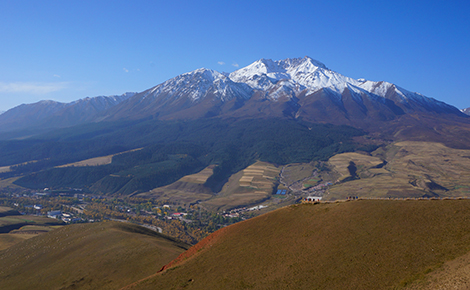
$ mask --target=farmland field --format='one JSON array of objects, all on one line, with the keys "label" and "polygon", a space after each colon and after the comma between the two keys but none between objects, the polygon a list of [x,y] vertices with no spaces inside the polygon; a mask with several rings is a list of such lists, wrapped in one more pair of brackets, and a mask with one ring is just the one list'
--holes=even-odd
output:
[{"label": "farmland field", "polygon": [[328,161],[341,176],[337,182],[345,181],[351,176],[348,167],[353,163],[355,167],[356,178],[336,185],[331,188],[326,198],[331,200],[338,199],[343,199],[350,195],[362,197],[446,197],[470,197],[470,151],[449,148],[439,143],[406,141],[393,144],[375,151],[370,155],[355,153],[345,153],[334,156]]}]

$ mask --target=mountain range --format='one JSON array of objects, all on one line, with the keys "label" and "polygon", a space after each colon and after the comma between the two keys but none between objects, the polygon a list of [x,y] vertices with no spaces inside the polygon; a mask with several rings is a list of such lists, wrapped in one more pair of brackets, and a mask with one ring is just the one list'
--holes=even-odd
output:
[{"label": "mountain range", "polygon": [[407,90],[389,82],[350,78],[327,68],[324,64],[309,57],[275,61],[268,59],[261,59],[245,67],[231,73],[220,73],[213,70],[201,68],[175,77],[140,93],[127,93],[120,96],[86,98],[67,104],[50,101],[42,101],[34,104],[18,106],[0,115],[0,132],[29,129],[33,127],[44,129],[65,127],[92,122],[147,119],[172,120],[210,118],[226,118],[247,119],[272,117],[342,125],[348,125],[372,131],[383,131],[383,126],[389,126],[389,122],[417,115],[435,116],[439,115],[468,124],[466,112],[440,101]]},{"label": "mountain range", "polygon": [[[231,73],[222,73],[203,68],[177,76],[140,93],[128,93],[118,96],[87,98],[67,104],[49,101],[19,106],[0,115],[0,160],[0,166],[12,166],[0,174],[0,178],[19,177],[14,184],[28,188],[83,188],[92,192],[105,194],[134,195],[168,185],[189,174],[194,174],[209,166],[215,166],[214,174],[204,181],[205,189],[217,195],[232,175],[259,161],[280,165],[327,160],[336,154],[354,151],[370,152],[398,141],[414,141],[437,142],[456,149],[470,149],[470,117],[460,110],[443,102],[409,91],[391,83],[349,78],[331,70],[320,62],[308,57],[275,61],[262,59]],[[92,158],[120,154],[127,153],[112,157],[112,164],[94,167],[56,167]]]},{"label": "mountain range", "polygon": [[0,114],[0,132],[4,132],[28,129],[50,129],[68,127],[94,121],[96,114],[108,109],[133,96],[136,93],[124,93],[126,94],[111,96],[100,96],[91,98],[89,97],[68,103],[64,103],[48,100],[41,101],[31,104],[24,104],[20,105]]}]

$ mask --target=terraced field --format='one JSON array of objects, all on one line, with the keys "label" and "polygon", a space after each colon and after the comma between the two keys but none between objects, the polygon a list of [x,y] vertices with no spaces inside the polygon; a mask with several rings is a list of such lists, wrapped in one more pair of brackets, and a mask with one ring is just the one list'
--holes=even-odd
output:
[{"label": "terraced field", "polygon": [[275,187],[278,183],[280,169],[269,163],[259,161],[232,176],[219,194],[219,195],[202,203],[206,207],[213,210],[222,210],[251,205],[262,202],[270,197]]},{"label": "terraced field", "polygon": [[196,201],[211,199],[213,195],[209,188],[205,187],[204,184],[213,173],[214,166],[210,166],[195,174],[185,176],[172,184],[154,189],[148,192],[137,195],[140,197],[148,197],[171,202],[175,202],[183,204],[188,204],[198,202]]}]

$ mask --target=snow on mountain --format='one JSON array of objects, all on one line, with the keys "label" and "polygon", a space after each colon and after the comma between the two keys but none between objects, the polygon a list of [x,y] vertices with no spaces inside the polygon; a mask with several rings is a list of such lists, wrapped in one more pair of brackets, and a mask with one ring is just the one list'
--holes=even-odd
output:
[{"label": "snow on mountain", "polygon": [[[418,108],[414,105],[421,105],[423,110],[439,111],[442,110],[456,110],[452,106],[434,99],[426,97],[418,93],[414,93],[390,83],[381,81],[377,82],[363,79],[354,79],[328,69],[323,63],[308,57],[275,61],[268,59],[262,59],[255,62],[228,75],[233,81],[247,84],[254,89],[275,93],[269,95],[271,99],[278,99],[280,92],[285,92],[281,95],[287,95],[294,97],[302,92],[306,94],[312,94],[322,89],[327,89],[331,92],[335,92],[339,94],[343,94],[344,90],[356,91],[355,98],[357,102],[362,102],[362,98],[357,97],[360,95],[375,99],[378,97],[389,99],[400,104],[412,112]],[[286,87],[280,87],[281,84]]]},{"label": "snow on mountain", "polygon": [[461,112],[465,114],[470,115],[470,107],[468,108],[462,109]]},{"label": "snow on mountain", "polygon": [[105,120],[153,118],[164,119],[191,119],[222,116],[246,118],[271,117],[302,118],[313,121],[352,124],[359,124],[365,120],[371,124],[378,120],[387,121],[408,113],[420,112],[453,114],[463,116],[462,112],[455,107],[417,93],[413,93],[394,84],[382,81],[377,82],[363,79],[354,79],[328,69],[324,64],[309,57],[279,60],[261,59],[229,74],[203,68],[177,76],[138,94],[130,93],[118,96],[87,98],[66,104],[49,101],[19,106],[0,115],[0,131],[22,128],[29,126],[60,127]]},{"label": "snow on mountain", "polygon": [[218,96],[221,100],[226,101],[236,97],[247,99],[251,97],[252,89],[245,84],[233,82],[230,78],[223,74],[213,70],[202,68],[194,71],[183,74],[169,80],[149,90],[143,97],[144,98],[153,97],[154,98],[161,95],[165,96],[165,99],[177,99],[184,96],[189,98],[193,103],[204,99],[207,95],[212,94]]},{"label": "snow on mountain", "polygon": [[280,80],[289,80],[294,84],[300,85],[299,90],[307,89],[310,93],[316,91],[322,88],[330,87],[339,92],[338,88],[343,83],[351,83],[357,85],[359,82],[351,78],[346,77],[330,70],[322,63],[313,59],[308,57],[297,58],[275,61],[268,59],[262,59],[255,62],[230,74],[230,77],[233,81],[246,83],[256,90],[268,90]]}]

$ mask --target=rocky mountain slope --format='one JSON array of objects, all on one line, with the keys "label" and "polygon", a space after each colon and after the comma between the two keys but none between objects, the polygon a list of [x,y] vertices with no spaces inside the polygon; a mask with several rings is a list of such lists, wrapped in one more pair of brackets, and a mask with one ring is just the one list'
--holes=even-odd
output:
[{"label": "rocky mountain slope", "polygon": [[104,111],[131,97],[135,93],[124,93],[126,94],[115,96],[100,96],[91,98],[89,97],[68,103],[64,103],[53,101],[42,101],[31,104],[23,104],[9,110],[0,115],[0,132],[5,132],[17,130],[33,129],[62,128],[72,126],[89,122],[94,120],[97,113]]},{"label": "rocky mountain slope", "polygon": [[422,123],[429,123],[429,128],[441,122],[433,119],[443,119],[470,124],[469,118],[460,110],[443,102],[407,90],[389,82],[350,78],[327,68],[324,64],[309,57],[273,61],[269,59],[262,59],[227,75],[213,70],[203,68],[177,76],[154,87],[137,94],[127,93],[121,96],[88,98],[67,104],[45,101],[29,105],[21,105],[0,115],[0,132],[24,129],[65,127],[90,122],[150,119],[171,120],[210,118],[231,118],[235,119],[280,118],[341,125],[349,125],[369,131],[381,132],[392,127],[392,135],[404,128],[409,127],[414,118],[425,118]]},{"label": "rocky mountain slope", "polygon": [[361,79],[357,80],[342,75],[327,68],[324,64],[308,57],[275,61],[266,59],[259,60],[226,76],[211,70],[201,69],[178,76],[144,92],[137,94],[128,100],[103,113],[103,120],[133,119],[149,117],[161,119],[194,119],[203,117],[242,118],[279,117],[326,123],[345,124],[363,128],[377,125],[377,122],[384,122],[396,119],[404,115],[418,114],[447,115],[464,118],[464,114],[456,108],[443,102],[414,93],[388,82],[377,82]]}]

